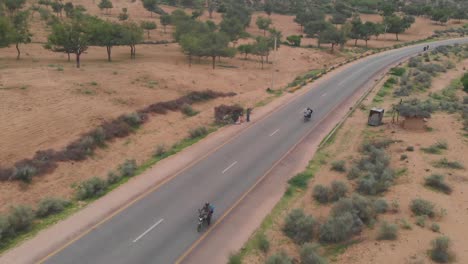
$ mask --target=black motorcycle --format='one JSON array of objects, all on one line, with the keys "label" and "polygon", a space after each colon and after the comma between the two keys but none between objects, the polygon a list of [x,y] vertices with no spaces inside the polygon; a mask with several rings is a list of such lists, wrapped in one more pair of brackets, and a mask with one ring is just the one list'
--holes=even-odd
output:
[{"label": "black motorcycle", "polygon": [[313,111],[312,109],[310,112],[305,112],[304,115],[304,122],[305,122],[309,121],[312,115]]},{"label": "black motorcycle", "polygon": [[198,209],[199,216],[198,217],[197,232],[201,232],[203,228],[203,227],[208,225],[207,222],[207,217],[209,217],[205,214],[207,213],[203,213],[202,210]]}]

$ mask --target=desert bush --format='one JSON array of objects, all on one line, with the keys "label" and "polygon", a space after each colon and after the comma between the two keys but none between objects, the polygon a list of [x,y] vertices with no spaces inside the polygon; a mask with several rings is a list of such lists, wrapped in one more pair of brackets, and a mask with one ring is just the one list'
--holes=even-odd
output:
[{"label": "desert bush", "polygon": [[207,127],[201,126],[194,129],[192,129],[189,131],[189,135],[191,139],[194,139],[203,137],[207,135],[208,133]]},{"label": "desert bush", "polygon": [[314,199],[318,202],[323,204],[328,202],[329,200],[330,193],[330,189],[327,187],[319,184],[314,187],[313,193],[312,195]]},{"label": "desert bush", "polygon": [[106,140],[110,140],[116,138],[120,138],[128,136],[132,131],[132,130],[131,126],[127,123],[120,119],[104,122],[101,126],[104,132],[104,133]]},{"label": "desert bush", "polygon": [[59,213],[63,211],[66,207],[70,205],[69,201],[64,199],[51,197],[47,197],[49,198],[45,198],[39,202],[38,208],[35,214],[39,217],[46,217],[50,215]]},{"label": "desert bush", "polygon": [[81,182],[78,186],[77,190],[76,195],[79,200],[84,200],[92,198],[98,197],[104,194],[107,188],[107,182],[97,177],[93,177],[88,180]]},{"label": "desert bush", "polygon": [[8,218],[2,215],[0,215],[0,243],[12,234],[12,231],[11,226],[8,220]]},{"label": "desert bush", "polygon": [[110,185],[117,183],[121,178],[122,177],[113,171],[109,171],[107,177],[107,184]]},{"label": "desert bush", "polygon": [[336,243],[344,241],[348,239],[353,235],[361,231],[362,227],[356,230],[356,223],[355,218],[350,212],[346,212],[336,216],[330,216],[324,224],[320,226],[319,233],[319,238],[321,242],[328,243]]},{"label": "desert bush", "polygon": [[430,217],[434,217],[435,215],[434,206],[435,208],[434,204],[429,201],[423,199],[417,198],[419,199],[414,199],[411,201],[410,208],[413,213],[417,216],[419,216],[424,215]]},{"label": "desert bush", "polygon": [[312,216],[305,215],[301,209],[294,209],[286,216],[285,223],[283,227],[283,232],[297,244],[301,244],[312,240],[314,232],[315,221]]},{"label": "desert bush", "polygon": [[262,252],[266,253],[268,252],[270,248],[270,244],[265,234],[261,233],[259,233],[257,243],[258,243],[257,246]]},{"label": "desert bush", "polygon": [[120,165],[118,169],[121,177],[130,177],[134,176],[138,167],[136,162],[133,158],[132,160],[125,160],[123,164]]},{"label": "desert bush", "polygon": [[430,117],[432,112],[436,109],[436,106],[430,101],[421,101],[417,99],[413,99],[413,100],[408,101],[401,104],[397,106],[397,109],[402,117],[413,117],[428,118]]},{"label": "desert bush", "polygon": [[450,261],[450,257],[449,250],[450,242],[449,238],[445,236],[441,236],[432,241],[432,247],[430,251],[430,256],[433,261],[440,263],[446,263]]},{"label": "desert bush", "polygon": [[377,238],[379,240],[393,240],[397,239],[398,226],[394,224],[391,224],[387,222],[383,222],[380,227],[379,230]]},{"label": "desert bush", "polygon": [[440,232],[440,226],[436,223],[432,223],[431,228],[432,231],[438,233]]},{"label": "desert bush", "polygon": [[10,212],[8,216],[8,221],[12,229],[12,231],[16,233],[28,230],[31,226],[33,222],[34,218],[35,215],[33,210],[28,206],[19,205],[21,206],[17,206],[11,207]]},{"label": "desert bush", "polygon": [[38,170],[34,167],[30,165],[25,165],[23,166],[16,166],[14,169],[12,178],[15,179],[20,180],[24,182],[29,183],[32,181],[32,177],[36,175],[37,171]]},{"label": "desert bush", "polygon": [[375,212],[378,214],[386,213],[388,209],[388,203],[383,199],[376,199],[373,204]]},{"label": "desert bush", "polygon": [[241,106],[237,105],[221,105],[219,106],[214,108],[215,116],[215,122],[221,124],[229,124],[235,122],[243,112],[244,110]]},{"label": "desert bush", "polygon": [[425,227],[425,223],[427,218],[427,216],[423,215],[419,216],[416,219],[415,224],[423,228]]},{"label": "desert bush", "polygon": [[407,230],[411,230],[412,228],[411,224],[405,219],[402,219],[401,222],[401,226],[402,228]]},{"label": "desert bush", "polygon": [[438,168],[443,168],[460,169],[464,169],[464,166],[460,163],[457,161],[449,161],[445,158],[442,158],[434,163],[434,166]]},{"label": "desert bush", "polygon": [[408,146],[406,149],[406,151],[410,151],[410,152],[414,151],[414,147],[412,146]]},{"label": "desert bush", "polygon": [[167,153],[165,145],[161,144],[157,146],[153,154],[154,157],[160,157]]},{"label": "desert bush", "polygon": [[424,64],[419,66],[418,69],[424,72],[426,72],[434,76],[435,75],[440,72],[446,72],[446,68],[439,64],[435,64],[431,63],[429,64]]},{"label": "desert bush", "polygon": [[463,104],[468,104],[468,96],[464,96],[463,99]]},{"label": "desert bush", "polygon": [[446,66],[445,64],[446,69],[454,69],[455,68],[455,64],[451,61],[447,61]]},{"label": "desert bush", "polygon": [[413,57],[409,59],[408,66],[413,68],[417,67],[422,64],[422,58],[420,57]]},{"label": "desert bush", "polygon": [[106,138],[106,135],[104,129],[101,127],[99,127],[87,134],[93,139],[94,143],[98,145],[99,146],[103,146],[105,142]]},{"label": "desert bush", "polygon": [[344,182],[340,181],[333,181],[331,184],[331,186],[329,194],[330,194],[329,199],[331,201],[337,201],[342,198],[345,197],[348,191],[348,187],[347,186]]},{"label": "desert bush", "polygon": [[194,110],[191,105],[187,104],[184,104],[181,109],[181,112],[185,115],[190,117],[193,116],[197,115],[199,112]]},{"label": "desert bush", "polygon": [[444,150],[448,149],[448,144],[444,141],[440,141],[430,146],[425,148],[421,148],[421,150],[427,153],[434,154],[441,154],[442,150]]},{"label": "desert bush", "polygon": [[347,178],[350,180],[356,179],[356,178],[360,177],[361,173],[361,170],[356,166],[352,166],[347,175]]},{"label": "desert bush", "polygon": [[393,184],[395,176],[395,173],[391,170],[387,168],[380,173],[371,173],[366,176],[359,179],[357,183],[357,191],[362,194],[369,195],[376,195],[383,192],[387,191]]},{"label": "desert bush", "polygon": [[444,176],[443,176],[439,174],[433,174],[426,178],[425,179],[425,185],[433,188],[446,194],[450,194],[452,192],[452,188],[445,182]]},{"label": "desert bush", "polygon": [[414,75],[414,80],[413,84],[414,84],[423,89],[426,89],[430,87],[432,83],[432,79],[431,75],[425,72],[422,72],[415,76]]},{"label": "desert bush", "polygon": [[284,252],[282,250],[282,252],[275,254],[271,255],[266,261],[265,264],[292,264],[293,262],[291,258]]},{"label": "desert bush", "polygon": [[300,254],[301,264],[325,264],[327,263],[326,259],[325,259],[318,254],[317,250],[318,246],[310,243],[306,243],[301,247]]},{"label": "desert bush", "polygon": [[117,119],[121,119],[124,122],[128,124],[129,126],[133,128],[137,128],[147,120],[147,118],[146,114],[142,113],[130,113],[132,114],[127,114],[120,117]]},{"label": "desert bush", "polygon": [[400,206],[398,201],[396,200],[392,200],[391,205],[391,212],[395,213],[399,212]]},{"label": "desert bush", "polygon": [[306,171],[304,172],[299,173],[290,179],[288,180],[288,184],[291,186],[301,189],[306,189],[308,185],[308,181],[313,175],[309,172]]},{"label": "desert bush", "polygon": [[0,181],[6,181],[12,179],[13,174],[14,170],[9,168],[1,168],[0,166]]},{"label": "desert bush", "polygon": [[228,264],[242,264],[242,259],[240,254],[230,254],[228,260]]},{"label": "desert bush", "polygon": [[402,161],[407,159],[408,157],[408,155],[407,154],[403,154],[400,156],[400,160],[402,160]]},{"label": "desert bush", "polygon": [[390,74],[397,76],[402,76],[406,71],[406,69],[401,67],[395,67],[390,70]]},{"label": "desert bush", "polygon": [[403,84],[405,85],[401,85],[397,90],[396,88],[393,94],[397,97],[409,96],[413,90],[414,90],[413,85],[409,84]]},{"label": "desert bush", "polygon": [[346,170],[345,161],[343,160],[339,160],[337,161],[333,161],[331,165],[331,169],[339,172],[345,172]]}]

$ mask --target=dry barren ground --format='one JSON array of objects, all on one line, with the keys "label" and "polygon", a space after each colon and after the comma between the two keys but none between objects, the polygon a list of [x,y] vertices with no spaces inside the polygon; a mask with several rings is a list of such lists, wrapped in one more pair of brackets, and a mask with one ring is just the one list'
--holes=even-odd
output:
[{"label": "dry barren ground", "polygon": [[[433,263],[428,256],[432,240],[441,235],[449,236],[451,243],[451,252],[455,257],[454,263],[468,263],[468,252],[466,244],[466,234],[468,234],[468,175],[466,167],[468,166],[468,139],[463,133],[463,128],[459,113],[450,114],[443,112],[434,113],[425,125],[431,129],[415,130],[403,129],[399,124],[393,123],[390,115],[386,115],[383,127],[367,127],[368,110],[373,106],[380,106],[387,110],[391,109],[391,105],[400,99],[387,97],[383,103],[376,103],[372,100],[384,83],[385,78],[363,102],[360,108],[353,113],[339,130],[332,145],[328,146],[324,151],[327,162],[315,175],[304,195],[278,216],[278,221],[273,220],[273,226],[265,232],[271,247],[266,255],[256,251],[245,258],[244,263],[264,263],[266,257],[282,250],[297,260],[300,259],[298,247],[281,231],[284,224],[284,219],[287,213],[294,208],[302,208],[305,214],[311,215],[320,222],[325,221],[331,209],[331,205],[322,205],[314,201],[312,197],[313,187],[319,184],[329,186],[331,182],[337,180],[345,182],[351,189],[355,189],[355,182],[349,181],[346,174],[331,170],[331,161],[345,160],[347,169],[351,167],[353,160],[359,159],[362,142],[367,138],[374,137],[389,139],[394,141],[385,152],[391,157],[390,167],[402,173],[389,191],[378,197],[386,199],[390,205],[395,200],[398,204],[400,209],[396,212],[379,215],[377,223],[354,238],[351,242],[335,246],[325,246],[318,250],[334,263],[360,264],[375,263],[406,263],[410,264]],[[423,99],[431,92],[439,92],[446,88],[456,79],[462,76],[468,65],[468,60],[458,61],[457,67],[433,78],[431,89],[411,96]],[[421,227],[415,224],[416,218],[410,210],[411,201],[417,198],[422,198],[434,203],[438,212],[442,212],[439,217],[426,220],[425,227]],[[424,187],[424,179],[434,173],[444,175],[447,183],[454,191],[449,195]],[[392,241],[377,240],[378,228],[383,221],[396,224],[399,228],[397,239]],[[436,168],[432,163],[444,157],[451,161],[457,161],[465,166],[465,169]],[[438,154],[430,154],[421,150],[438,142],[447,142],[447,149]],[[440,232],[433,232],[430,228],[434,222],[440,226]],[[462,97],[467,94],[459,90],[456,95]],[[409,223],[410,228],[404,228],[404,222]],[[407,151],[408,146],[414,147],[414,151]],[[407,159],[402,160],[402,155],[406,155]]]},{"label": "dry barren ground", "polygon": [[[320,50],[282,46],[276,55],[276,63],[267,64],[263,71],[259,62],[254,57],[244,60],[241,56],[231,59],[223,59],[215,71],[208,60],[202,60],[189,68],[185,57],[177,44],[157,45],[138,45],[136,60],[130,60],[129,47],[114,47],[113,52],[113,62],[107,63],[105,48],[91,47],[82,57],[82,69],[76,69],[73,62],[67,62],[65,54],[53,53],[42,48],[42,43],[46,41],[47,29],[36,13],[32,20],[33,44],[22,46],[22,60],[15,61],[16,54],[13,47],[0,49],[0,136],[0,166],[10,166],[17,160],[32,157],[37,150],[60,149],[83,133],[95,127],[104,121],[134,111],[152,103],[174,99],[192,90],[212,90],[238,93],[236,97],[219,99],[193,107],[201,113],[194,117],[188,118],[177,112],[154,117],[134,134],[109,144],[107,148],[98,150],[92,158],[84,162],[60,164],[55,172],[33,180],[32,184],[26,185],[15,182],[0,182],[0,212],[6,211],[12,204],[36,204],[40,199],[51,195],[69,198],[73,191],[71,185],[94,176],[104,177],[108,171],[115,168],[126,159],[135,159],[139,162],[146,160],[160,143],[169,146],[185,137],[189,129],[213,123],[213,107],[223,103],[231,104],[238,103],[248,108],[271,95],[264,91],[270,85],[272,73],[275,81],[275,88],[283,87],[297,76],[313,69],[319,69],[346,59],[341,53],[332,54]],[[104,15],[92,1],[78,0],[73,4],[81,4],[91,13],[114,21],[122,8],[127,7],[132,21],[155,20],[159,27],[151,33],[151,40],[171,40],[171,26],[165,34],[156,15],[151,16],[141,5],[140,1],[132,2],[120,0],[113,1],[114,7],[110,15]],[[424,19],[417,19],[416,24],[400,39],[407,41],[422,38],[432,34],[432,30],[441,28]],[[299,28],[293,21],[293,17],[273,14],[274,26],[283,31],[283,35],[299,34]],[[390,35],[370,42],[370,46],[380,47],[395,44]],[[262,34],[256,27],[254,21],[259,14],[255,14],[248,32],[252,34]],[[364,15],[363,20],[378,20],[378,16]],[[215,14],[213,20],[217,22],[221,19],[219,14]],[[175,9],[170,7],[163,7],[169,12]],[[209,19],[206,12],[201,19]]]}]

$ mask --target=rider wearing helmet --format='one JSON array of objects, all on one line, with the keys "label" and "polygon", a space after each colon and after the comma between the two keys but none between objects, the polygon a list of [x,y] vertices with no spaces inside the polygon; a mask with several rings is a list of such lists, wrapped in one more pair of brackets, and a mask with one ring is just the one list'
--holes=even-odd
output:
[{"label": "rider wearing helmet", "polygon": [[309,107],[307,107],[304,112],[304,115],[310,118],[312,114],[313,110]]},{"label": "rider wearing helmet", "polygon": [[207,224],[210,225],[211,221],[212,214],[214,213],[214,208],[210,203],[206,202],[202,210],[203,213],[206,217]]}]

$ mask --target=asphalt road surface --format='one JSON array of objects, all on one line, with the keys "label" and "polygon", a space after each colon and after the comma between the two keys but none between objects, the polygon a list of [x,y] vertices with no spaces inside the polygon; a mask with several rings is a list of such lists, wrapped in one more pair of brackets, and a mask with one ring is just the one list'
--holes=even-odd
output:
[{"label": "asphalt road surface", "polygon": [[[173,263],[202,235],[196,231],[197,211],[207,201],[212,202],[216,208],[213,221],[227,210],[294,145],[313,128],[316,123],[383,69],[407,56],[422,52],[422,44],[389,52],[365,59],[338,73],[318,87],[311,90],[246,130],[241,135],[208,156],[156,190],[45,261],[45,263],[64,264],[69,263],[78,264],[121,264],[153,263],[164,264]],[[308,106],[315,110],[309,123],[303,121],[303,109]],[[438,45],[467,42],[468,39],[443,41],[429,44],[431,49]]]}]

